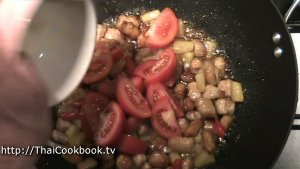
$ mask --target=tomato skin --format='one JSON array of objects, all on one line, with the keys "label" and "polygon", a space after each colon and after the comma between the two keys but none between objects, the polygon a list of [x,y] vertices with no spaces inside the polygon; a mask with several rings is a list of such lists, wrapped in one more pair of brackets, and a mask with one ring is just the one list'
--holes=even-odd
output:
[{"label": "tomato skin", "polygon": [[143,120],[141,119],[140,119],[133,117],[129,117],[126,119],[124,131],[127,133],[130,133],[138,130],[141,125],[141,124]]},{"label": "tomato skin", "polygon": [[94,134],[91,128],[89,123],[88,123],[87,119],[83,114],[80,118],[82,126],[83,131],[85,136],[88,140],[93,141],[94,137]]},{"label": "tomato skin", "polygon": [[80,109],[82,106],[84,101],[82,100],[84,99],[80,99],[80,100],[75,101],[71,103],[71,106],[77,109]]},{"label": "tomato skin", "polygon": [[113,41],[103,41],[99,40],[98,42],[97,40],[96,48],[97,52],[101,52],[103,54],[110,55],[113,60],[113,63],[115,63],[119,61],[124,55],[124,48],[120,47],[119,44]]},{"label": "tomato skin", "polygon": [[182,160],[178,159],[176,159],[173,163],[171,169],[182,169],[183,167],[182,168],[183,163]]},{"label": "tomato skin", "polygon": [[170,79],[169,77],[169,79],[165,81],[165,85],[169,87],[171,87],[175,85],[176,81],[175,75],[173,75],[173,77],[172,75]]},{"label": "tomato skin", "polygon": [[81,118],[79,117],[81,117],[83,113],[76,111],[72,112],[66,112],[59,114],[60,118],[66,121],[71,121],[76,120]]},{"label": "tomato skin", "polygon": [[226,134],[224,129],[219,121],[220,120],[215,120],[214,125],[214,131],[217,135],[218,136],[222,138],[224,138]]},{"label": "tomato skin", "polygon": [[108,41],[102,40],[98,40],[96,44],[96,50],[98,50],[104,53],[108,53],[110,52],[117,47],[118,44],[114,41]]},{"label": "tomato skin", "polygon": [[127,58],[126,61],[126,72],[128,75],[132,75],[136,67],[136,65],[132,58]]},{"label": "tomato skin", "polygon": [[144,82],[142,78],[138,76],[134,76],[129,79],[132,81],[132,82],[140,92],[144,92],[143,91],[145,87],[145,86]]},{"label": "tomato skin", "polygon": [[95,133],[97,129],[99,116],[105,108],[109,102],[108,99],[99,93],[97,92],[92,92],[88,93],[84,101],[84,104],[82,105],[81,112],[83,112],[83,115],[90,129],[93,133]]},{"label": "tomato skin", "polygon": [[84,78],[83,79],[83,83],[90,84],[99,81],[107,76],[112,68],[113,64],[113,61],[110,55],[103,53],[99,53],[95,52],[89,68]]},{"label": "tomato skin", "polygon": [[174,137],[179,136],[181,135],[181,131],[176,119],[173,108],[172,107],[167,97],[161,97],[154,105],[152,108],[152,110],[153,114],[151,118],[151,122],[152,126],[159,135],[165,138],[170,138]]},{"label": "tomato skin", "polygon": [[97,129],[99,115],[104,108],[105,108],[107,103],[108,103],[108,99],[97,92],[91,92],[87,94],[81,106],[80,120],[81,120],[83,130],[85,135],[87,139],[92,140],[93,140],[94,134]]},{"label": "tomato skin", "polygon": [[168,92],[169,96],[170,96],[170,100],[169,100],[175,112],[177,118],[178,117],[184,117],[185,113],[184,112],[182,103],[180,102],[172,92]]},{"label": "tomato skin", "polygon": [[121,135],[124,126],[125,120],[125,115],[124,113],[118,104],[119,103],[114,102],[110,102],[106,108],[103,113],[99,118],[101,122],[100,121],[97,127],[97,129],[98,129],[95,135],[95,141],[97,145],[104,146],[109,146],[114,144],[118,139]]},{"label": "tomato skin", "polygon": [[146,42],[145,42],[147,47],[150,48],[156,49],[161,48],[163,48],[169,45],[175,38],[178,32],[179,27],[179,23],[177,18],[174,12],[169,8],[165,8],[161,13],[159,17],[157,18],[155,22],[145,34]]},{"label": "tomato skin", "polygon": [[68,106],[69,106],[69,109],[65,110],[65,112],[60,112],[59,117],[63,120],[68,121],[72,121],[80,119],[83,114],[81,111],[81,108],[83,104],[83,99],[78,99],[80,100],[75,100],[71,102]]},{"label": "tomato skin", "polygon": [[181,104],[173,94],[169,91],[168,90],[162,83],[152,83],[154,84],[150,84],[147,88],[147,92],[146,93],[147,99],[150,105],[152,106],[156,103],[159,98],[163,97],[167,97],[173,108],[177,117],[182,117],[184,116],[184,112]]},{"label": "tomato skin", "polygon": [[175,70],[176,70],[177,60],[176,56],[173,50],[174,49],[169,48],[167,49],[166,49],[160,53],[160,59],[155,61],[153,60],[146,61],[145,63],[138,65],[134,72],[134,74],[141,77],[145,79],[146,83],[149,84],[157,82],[163,82],[167,80],[173,75]]},{"label": "tomato skin", "polygon": [[147,101],[141,93],[127,77],[125,74],[120,74],[118,77],[117,87],[116,91],[117,99],[121,106],[125,111],[127,113],[135,117],[140,118],[147,118],[151,116],[151,111],[150,109]]},{"label": "tomato skin", "polygon": [[115,97],[116,85],[117,81],[115,79],[110,81],[105,81],[98,83],[97,87],[97,91],[98,91],[102,94],[109,98],[114,99]]},{"label": "tomato skin", "polygon": [[124,49],[120,47],[117,47],[117,48],[111,51],[110,53],[114,63],[119,62],[117,61],[121,60],[122,57],[123,59],[124,53]]},{"label": "tomato skin", "polygon": [[146,94],[147,98],[148,101],[151,106],[152,106],[156,103],[159,98],[166,96],[168,96],[168,93],[165,91],[167,90],[164,85],[158,82],[157,83],[153,83],[149,85],[148,85]]},{"label": "tomato skin", "polygon": [[143,73],[147,70],[151,69],[153,66],[153,65],[157,64],[157,60],[151,59],[152,60],[148,60],[141,64],[137,65],[135,69],[134,70],[133,75],[141,77],[145,80],[146,84],[147,83],[146,78],[147,78],[145,73]]},{"label": "tomato skin", "polygon": [[122,137],[121,140],[118,145],[118,150],[121,152],[131,155],[143,154],[147,152],[148,148],[149,147],[147,143],[135,137],[131,136],[128,136],[126,135]]}]

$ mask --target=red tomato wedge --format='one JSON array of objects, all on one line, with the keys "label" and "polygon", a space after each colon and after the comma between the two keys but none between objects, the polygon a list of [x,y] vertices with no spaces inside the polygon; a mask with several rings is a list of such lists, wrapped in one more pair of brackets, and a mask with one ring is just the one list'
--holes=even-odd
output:
[{"label": "red tomato wedge", "polygon": [[65,120],[66,121],[71,121],[75,120],[80,119],[83,113],[82,113],[78,111],[74,111],[72,112],[66,112],[62,113],[59,115],[61,119]]},{"label": "red tomato wedge", "polygon": [[147,94],[147,99],[150,105],[152,106],[162,97],[167,97],[173,108],[177,117],[182,117],[184,116],[184,112],[182,106],[178,100],[177,99],[177,98],[172,95],[172,94],[163,84],[159,83],[154,83],[152,84],[151,84],[147,87],[147,91],[146,96]]},{"label": "red tomato wedge", "polygon": [[107,97],[112,99],[115,98],[115,94],[116,86],[117,81],[114,78],[113,80],[107,81],[103,81],[99,82],[99,84],[97,86],[97,91],[99,91],[99,92]]},{"label": "red tomato wedge", "polygon": [[121,106],[126,112],[135,117],[140,118],[147,118],[151,116],[151,111],[150,109],[147,101],[141,93],[133,83],[129,80],[125,74],[120,74],[118,77],[116,93],[118,102],[119,102]]},{"label": "red tomato wedge", "polygon": [[119,62],[117,61],[121,60],[122,57],[123,59],[124,54],[124,49],[120,47],[117,47],[117,48],[111,51],[110,54],[111,52],[111,56],[112,58],[114,63]]},{"label": "red tomato wedge", "polygon": [[108,53],[117,47],[118,44],[114,41],[98,40],[100,41],[97,41],[96,45],[96,49],[102,51],[100,52]]},{"label": "red tomato wedge", "polygon": [[148,148],[149,147],[147,143],[137,138],[132,136],[128,136],[126,135],[125,137],[124,135],[119,143],[118,150],[121,152],[131,155],[143,154],[147,152]]},{"label": "red tomato wedge", "polygon": [[116,102],[113,102],[109,103],[105,110],[100,114],[99,118],[98,129],[95,136],[95,141],[97,145],[104,146],[108,146],[113,144],[118,140],[121,135],[124,126],[125,120],[125,115],[121,108],[120,107]]},{"label": "red tomato wedge", "polygon": [[65,109],[65,112],[60,112],[59,117],[64,120],[67,121],[71,121],[75,120],[80,119],[83,114],[81,111],[81,107],[82,107],[84,101],[82,100],[84,99],[78,99],[80,100],[75,100],[70,103],[69,102],[68,109]]},{"label": "red tomato wedge", "polygon": [[136,65],[132,58],[128,58],[130,57],[126,58],[126,72],[128,75],[132,75],[136,67]]},{"label": "red tomato wedge", "polygon": [[138,65],[134,72],[134,74],[139,76],[145,79],[146,83],[149,84],[156,82],[163,82],[167,80],[173,75],[175,70],[176,70],[177,59],[173,49],[169,48],[167,49],[166,49],[160,53],[160,59],[155,61],[153,60],[146,61],[145,63]]},{"label": "red tomato wedge", "polygon": [[73,108],[77,108],[77,109],[82,107],[84,100],[85,99],[82,99],[75,101],[71,103],[71,105]]},{"label": "red tomato wedge", "polygon": [[171,169],[181,169],[184,167],[182,166],[183,164],[182,160],[178,159],[176,159],[173,163]]},{"label": "red tomato wedge", "polygon": [[88,70],[83,80],[83,83],[89,84],[92,83],[99,81],[107,76],[112,68],[113,64],[113,61],[110,55],[104,53],[100,53],[96,51],[93,57],[92,61]]},{"label": "red tomato wedge", "polygon": [[88,140],[93,141],[94,139],[94,134],[85,116],[83,114],[80,119],[81,121],[83,131],[85,136]]},{"label": "red tomato wedge", "polygon": [[103,54],[109,54],[112,58],[114,63],[120,60],[124,55],[124,48],[123,48],[117,43],[113,41],[104,41],[106,40],[102,41],[101,40],[97,42],[96,47],[97,52],[101,52]]},{"label": "red tomato wedge", "polygon": [[179,136],[181,135],[181,131],[176,119],[173,108],[172,107],[167,97],[161,97],[154,105],[152,109],[153,114],[151,118],[151,122],[152,126],[158,134],[165,138],[170,138],[174,137]]},{"label": "red tomato wedge", "polygon": [[92,92],[88,93],[84,101],[84,103],[81,109],[81,110],[83,113],[83,115],[91,131],[94,133],[97,131],[98,122],[99,116],[105,108],[109,102],[108,99],[99,93],[95,92]]},{"label": "red tomato wedge", "polygon": [[125,124],[125,128],[124,129],[126,133],[130,133],[138,130],[139,126],[140,127],[143,120],[141,119],[140,119],[133,117],[128,117],[126,120]]},{"label": "red tomato wedge", "polygon": [[169,87],[171,87],[175,85],[176,81],[175,75],[173,75],[173,77],[172,75],[170,79],[169,77],[168,81],[167,79],[164,84]]},{"label": "red tomato wedge", "polygon": [[140,92],[144,92],[143,91],[145,87],[145,86],[144,82],[142,78],[138,76],[134,76],[129,79],[132,81],[132,82]]},{"label": "red tomato wedge", "polygon": [[178,32],[179,27],[179,23],[177,18],[174,12],[169,8],[165,8],[161,13],[154,23],[146,33],[145,35],[146,41],[146,45],[148,48],[152,48],[156,49],[159,48],[163,48],[169,45],[175,38]]}]

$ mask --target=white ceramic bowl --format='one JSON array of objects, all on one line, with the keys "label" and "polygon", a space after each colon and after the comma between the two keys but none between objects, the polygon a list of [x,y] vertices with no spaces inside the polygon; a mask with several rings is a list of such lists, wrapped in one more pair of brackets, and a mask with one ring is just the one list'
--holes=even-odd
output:
[{"label": "white ceramic bowl", "polygon": [[[64,99],[78,86],[86,72],[91,60],[94,49],[96,34],[96,16],[94,6],[90,0],[44,0],[4,0],[3,4],[6,3],[5,10],[11,10],[7,13],[14,13],[14,17],[9,16],[15,20],[12,22],[13,28],[6,25],[7,43],[6,48],[11,51],[16,50],[24,51],[33,61],[37,67],[40,74],[45,83],[48,88],[49,106],[52,106],[60,102]],[[7,24],[12,21],[6,21]],[[1,19],[7,18],[7,16]]]}]

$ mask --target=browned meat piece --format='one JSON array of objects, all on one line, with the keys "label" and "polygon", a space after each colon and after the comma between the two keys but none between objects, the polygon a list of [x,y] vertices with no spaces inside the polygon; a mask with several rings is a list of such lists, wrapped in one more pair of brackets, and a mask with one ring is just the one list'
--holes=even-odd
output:
[{"label": "browned meat piece", "polygon": [[140,48],[145,47],[146,43],[146,39],[144,35],[140,34],[137,39],[137,47]]},{"label": "browned meat piece", "polygon": [[196,73],[202,68],[204,64],[203,65],[203,61],[198,58],[194,58],[191,62],[190,64],[190,68],[191,72]]},{"label": "browned meat piece", "polygon": [[195,77],[193,73],[192,72],[188,70],[188,71],[183,72],[181,75],[180,79],[184,82],[189,83],[195,81]]},{"label": "browned meat piece", "polygon": [[186,85],[182,83],[178,83],[175,87],[173,91],[176,96],[180,99],[183,99],[185,97],[186,91]]},{"label": "browned meat piece", "polygon": [[197,136],[197,135],[199,131],[199,130],[203,124],[203,123],[202,119],[198,119],[200,120],[195,120],[191,122],[187,129],[184,131],[184,135],[188,137],[193,137]]},{"label": "browned meat piece", "polygon": [[221,90],[225,97],[226,97],[230,98],[231,96],[231,88],[232,80],[226,79],[228,80],[221,80],[219,84],[218,83],[218,88]]},{"label": "browned meat piece", "polygon": [[212,85],[207,85],[205,89],[205,92],[203,94],[203,98],[212,99],[216,99],[221,97],[221,90],[218,88]]},{"label": "browned meat piece", "polygon": [[203,128],[207,130],[214,131],[214,122],[211,120],[206,120],[205,119]]},{"label": "browned meat piece", "polygon": [[142,33],[143,35],[146,34],[146,33],[149,29],[150,28],[149,25],[145,24],[146,23],[141,23],[140,26],[141,35]]},{"label": "browned meat piece", "polygon": [[225,131],[227,131],[231,125],[233,121],[233,116],[231,115],[225,115],[221,118],[220,122],[223,127]]},{"label": "browned meat piece", "polygon": [[107,29],[104,25],[100,24],[98,24],[97,27],[97,41],[98,41],[105,36],[105,34],[107,30]]},{"label": "browned meat piece", "polygon": [[194,52],[196,57],[200,57],[204,58],[206,56],[207,52],[206,46],[205,46],[203,42],[197,39],[198,40],[195,40],[193,41],[195,46],[194,47]]},{"label": "browned meat piece", "polygon": [[183,107],[185,111],[190,111],[194,109],[195,107],[194,102],[188,97],[184,99],[183,102]]},{"label": "browned meat piece", "polygon": [[226,64],[225,59],[222,57],[215,57],[213,61],[214,63],[214,65],[217,69],[219,73],[220,77],[224,77],[225,76],[225,72]]},{"label": "browned meat piece", "polygon": [[232,101],[228,99],[219,99],[215,101],[215,105],[216,107],[217,113],[222,115],[227,114],[233,114],[235,109],[235,103]]},{"label": "browned meat piece", "polygon": [[217,78],[215,73],[215,69],[214,65],[210,62],[209,61],[205,61],[205,65],[204,72],[205,78],[208,84],[217,85]]},{"label": "browned meat piece", "polygon": [[149,139],[150,147],[152,150],[162,150],[164,146],[165,148],[167,145],[167,140],[164,139],[160,137],[154,137],[156,138],[152,138],[150,141]]},{"label": "browned meat piece", "polygon": [[198,120],[202,118],[202,116],[200,112],[196,110],[193,110],[186,113],[186,118],[189,120],[193,121],[194,120]]},{"label": "browned meat piece", "polygon": [[212,101],[210,99],[200,98],[195,102],[195,103],[198,110],[201,114],[203,116],[209,118],[215,118],[216,116],[216,111]]},{"label": "browned meat piece", "polygon": [[152,167],[159,168],[166,168],[168,166],[169,162],[169,157],[165,154],[159,151],[154,151],[156,152],[153,152],[149,158],[149,163]]},{"label": "browned meat piece", "polygon": [[129,22],[133,24],[134,26],[139,27],[141,23],[141,22],[137,16],[132,15],[124,16],[126,15],[121,15],[120,17],[119,15],[116,25],[117,28],[120,28],[124,22]]},{"label": "browned meat piece", "polygon": [[137,39],[140,34],[140,31],[137,26],[136,27],[133,23],[129,22],[125,22],[127,21],[123,22],[120,28],[119,29],[122,33],[126,35],[131,39]]},{"label": "browned meat piece", "polygon": [[133,165],[133,164],[132,160],[129,156],[125,155],[122,154],[118,156],[116,163],[117,168],[120,169],[132,169]]},{"label": "browned meat piece", "polygon": [[173,137],[175,138],[170,138],[168,141],[168,145],[170,148],[172,150],[179,153],[190,153],[194,151],[195,145],[195,141],[193,137]]},{"label": "browned meat piece", "polygon": [[120,31],[118,29],[112,28],[108,28],[106,33],[104,37],[105,39],[114,40],[118,41],[120,43],[124,43],[124,38]]},{"label": "browned meat piece", "polygon": [[202,134],[203,144],[203,148],[209,153],[213,153],[215,151],[216,147],[216,145],[215,141],[216,137],[214,133],[212,131],[208,130],[204,130]]}]

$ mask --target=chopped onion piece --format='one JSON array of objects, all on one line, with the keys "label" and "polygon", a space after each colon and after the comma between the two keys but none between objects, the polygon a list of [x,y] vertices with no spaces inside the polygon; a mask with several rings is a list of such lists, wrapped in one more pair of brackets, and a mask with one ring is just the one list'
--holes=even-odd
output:
[{"label": "chopped onion piece", "polygon": [[175,53],[180,53],[178,54],[183,53],[190,52],[194,50],[194,43],[190,41],[182,40],[176,40],[173,44],[173,49]]},{"label": "chopped onion piece", "polygon": [[179,37],[183,38],[184,36],[185,30],[185,26],[184,22],[180,19],[178,20],[179,22],[179,29],[177,35],[177,37]]},{"label": "chopped onion piece", "polygon": [[217,46],[217,42],[213,40],[208,40],[210,41],[203,41],[204,44],[207,50],[207,54],[206,56],[208,59],[213,58],[214,54],[215,51]]},{"label": "chopped onion piece", "polygon": [[148,12],[140,16],[141,21],[145,23],[149,22],[155,19],[160,15],[160,11],[158,10],[155,10]]},{"label": "chopped onion piece", "polygon": [[195,167],[199,168],[203,168],[202,167],[211,163],[215,162],[215,159],[213,154],[210,154],[205,151],[201,151],[200,153],[196,155],[194,163]]},{"label": "chopped onion piece", "polygon": [[244,100],[244,96],[242,87],[240,83],[238,82],[233,81],[231,85],[231,100],[235,102],[243,102]]},{"label": "chopped onion piece", "polygon": [[204,72],[201,70],[199,70],[195,76],[196,81],[198,89],[200,92],[204,92],[206,88],[205,85],[206,87],[206,82]]}]

